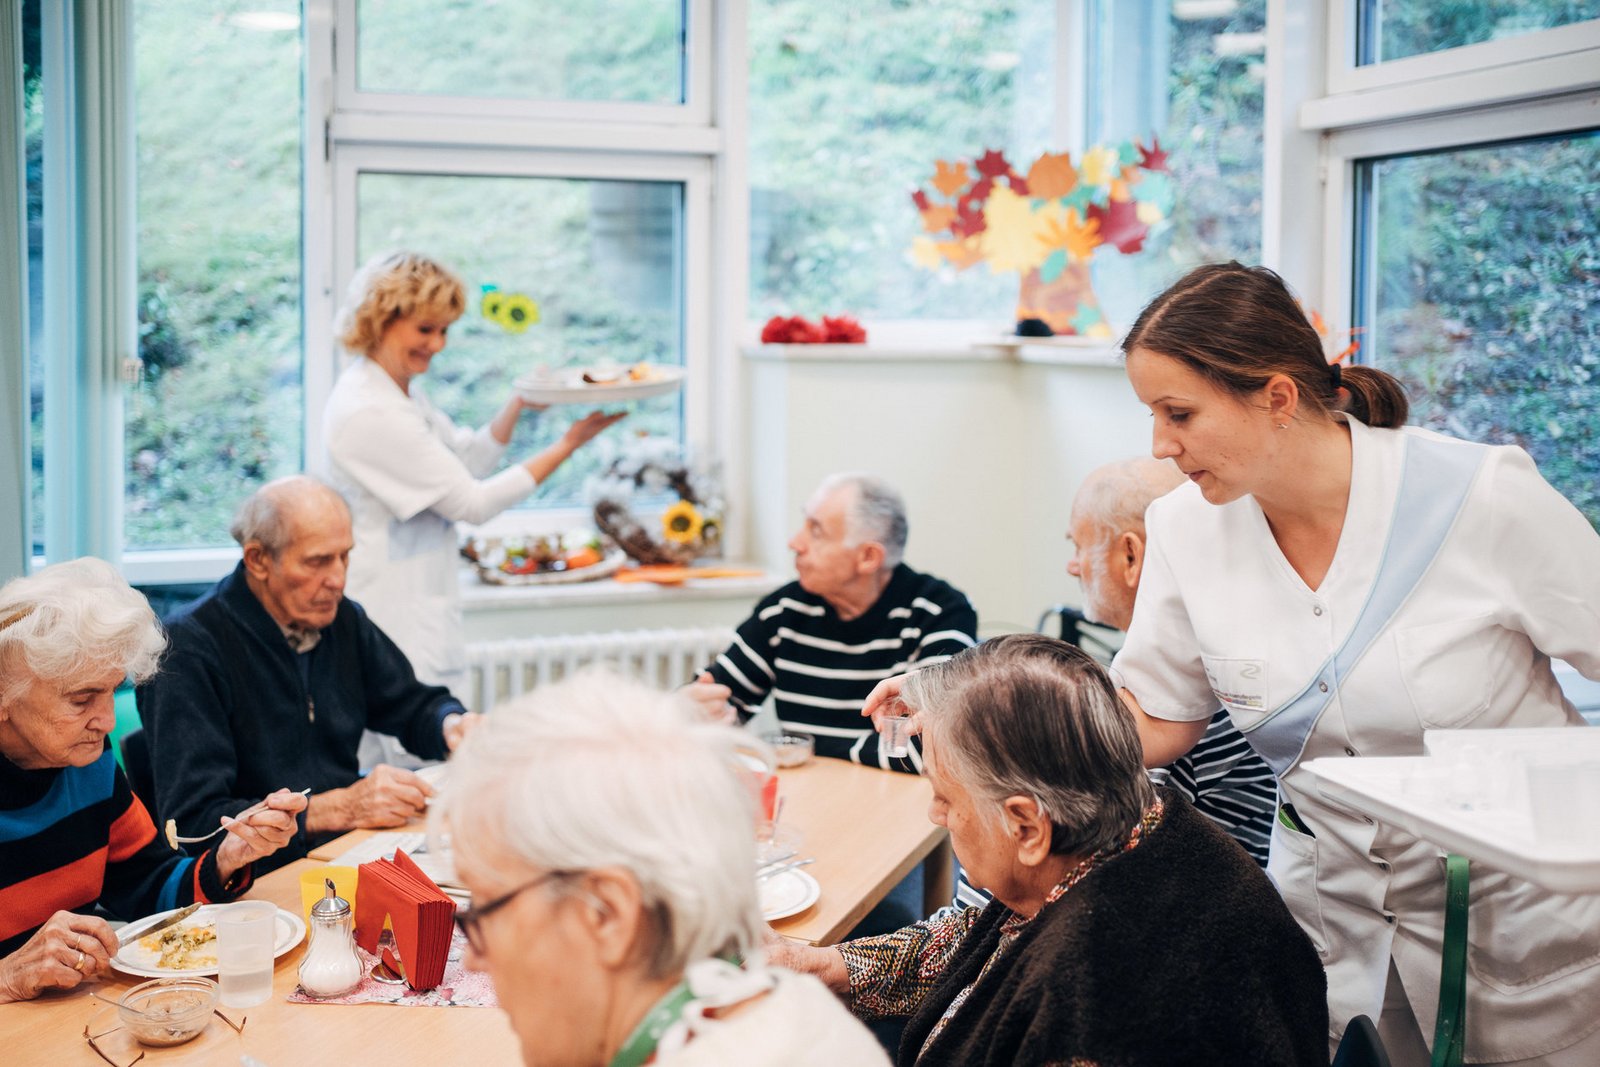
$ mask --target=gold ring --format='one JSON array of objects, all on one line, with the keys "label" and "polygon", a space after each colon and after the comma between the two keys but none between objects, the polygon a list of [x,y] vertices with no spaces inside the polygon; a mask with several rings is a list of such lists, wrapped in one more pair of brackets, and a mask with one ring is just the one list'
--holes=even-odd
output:
[{"label": "gold ring", "polygon": [[78,951],[78,956],[73,966],[74,971],[81,971],[86,955],[84,951],[80,948]]}]

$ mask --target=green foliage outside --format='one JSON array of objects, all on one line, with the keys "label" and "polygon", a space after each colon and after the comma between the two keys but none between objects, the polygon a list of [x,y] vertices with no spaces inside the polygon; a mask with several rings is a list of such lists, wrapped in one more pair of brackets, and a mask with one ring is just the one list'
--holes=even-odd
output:
[{"label": "green foliage outside", "polygon": [[1375,328],[1364,340],[1364,356],[1403,377],[1413,402],[1412,422],[1469,440],[1520,445],[1531,453],[1543,475],[1600,529],[1600,231],[1600,132],[1585,135],[1394,159],[1372,164],[1376,205]]},{"label": "green foliage outside", "polygon": [[1391,60],[1520,35],[1600,17],[1600,3],[1595,0],[1374,0],[1370,28],[1362,50],[1375,61]]}]

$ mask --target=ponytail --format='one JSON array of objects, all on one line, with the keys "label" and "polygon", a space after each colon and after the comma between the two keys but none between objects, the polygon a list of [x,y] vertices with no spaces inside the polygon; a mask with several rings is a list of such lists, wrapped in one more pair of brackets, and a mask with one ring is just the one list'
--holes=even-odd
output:
[{"label": "ponytail", "polygon": [[1395,376],[1376,368],[1364,365],[1353,365],[1343,368],[1340,378],[1342,386],[1339,396],[1338,410],[1344,411],[1368,426],[1375,428],[1397,428],[1405,424],[1409,413],[1409,402],[1401,383]]}]

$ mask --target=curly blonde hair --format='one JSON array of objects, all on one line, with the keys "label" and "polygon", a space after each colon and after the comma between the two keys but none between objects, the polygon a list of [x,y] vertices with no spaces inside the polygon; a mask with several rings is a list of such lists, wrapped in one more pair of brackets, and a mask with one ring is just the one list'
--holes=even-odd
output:
[{"label": "curly blonde hair", "polygon": [[386,329],[396,320],[409,315],[426,314],[453,321],[461,316],[467,306],[464,284],[455,273],[436,261],[417,253],[401,251],[385,253],[371,259],[352,276],[345,302],[335,318],[334,327],[337,341],[351,353],[370,356],[376,349]]}]

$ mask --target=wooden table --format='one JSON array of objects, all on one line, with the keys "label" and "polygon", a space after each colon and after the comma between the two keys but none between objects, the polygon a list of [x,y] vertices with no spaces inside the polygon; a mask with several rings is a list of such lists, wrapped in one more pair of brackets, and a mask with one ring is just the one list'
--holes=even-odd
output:
[{"label": "wooden table", "polygon": [[[142,1049],[125,1029],[100,1041],[120,1066],[124,1067],[141,1051],[148,1053],[139,1067],[178,1065],[237,1065],[245,1054],[270,1067],[297,1067],[304,1064],[357,1064],[366,1062],[520,1064],[520,1048],[503,1012],[490,1008],[450,1007],[400,1007],[389,1005],[294,1004],[284,999],[297,985],[297,969],[305,951],[305,942],[279,957],[274,972],[274,996],[265,1003],[246,1009],[221,1008],[236,1023],[242,1016],[249,1020],[239,1035],[215,1018],[201,1037],[179,1047]],[[86,988],[114,1000],[144,979],[114,973],[101,981],[22,1003],[0,1005],[0,1062],[19,1067],[105,1065],[82,1038],[86,1024],[97,1034],[118,1025],[116,1009],[89,997]],[[269,900],[293,912],[301,909],[299,873],[322,864],[302,859],[261,878],[246,897]]]},{"label": "wooden table", "polygon": [[[819,901],[803,913],[771,924],[785,936],[821,945],[837,943],[916,866],[925,861],[924,913],[949,903],[953,894],[953,862],[946,832],[927,820],[931,789],[925,780],[917,776],[879,770],[839,760],[818,758],[802,766],[779,771],[781,795],[784,799],[782,822],[803,834],[801,855],[815,857],[816,862],[805,869],[822,887]],[[355,831],[310,851],[311,859],[329,862],[370,835],[371,831]]]}]

